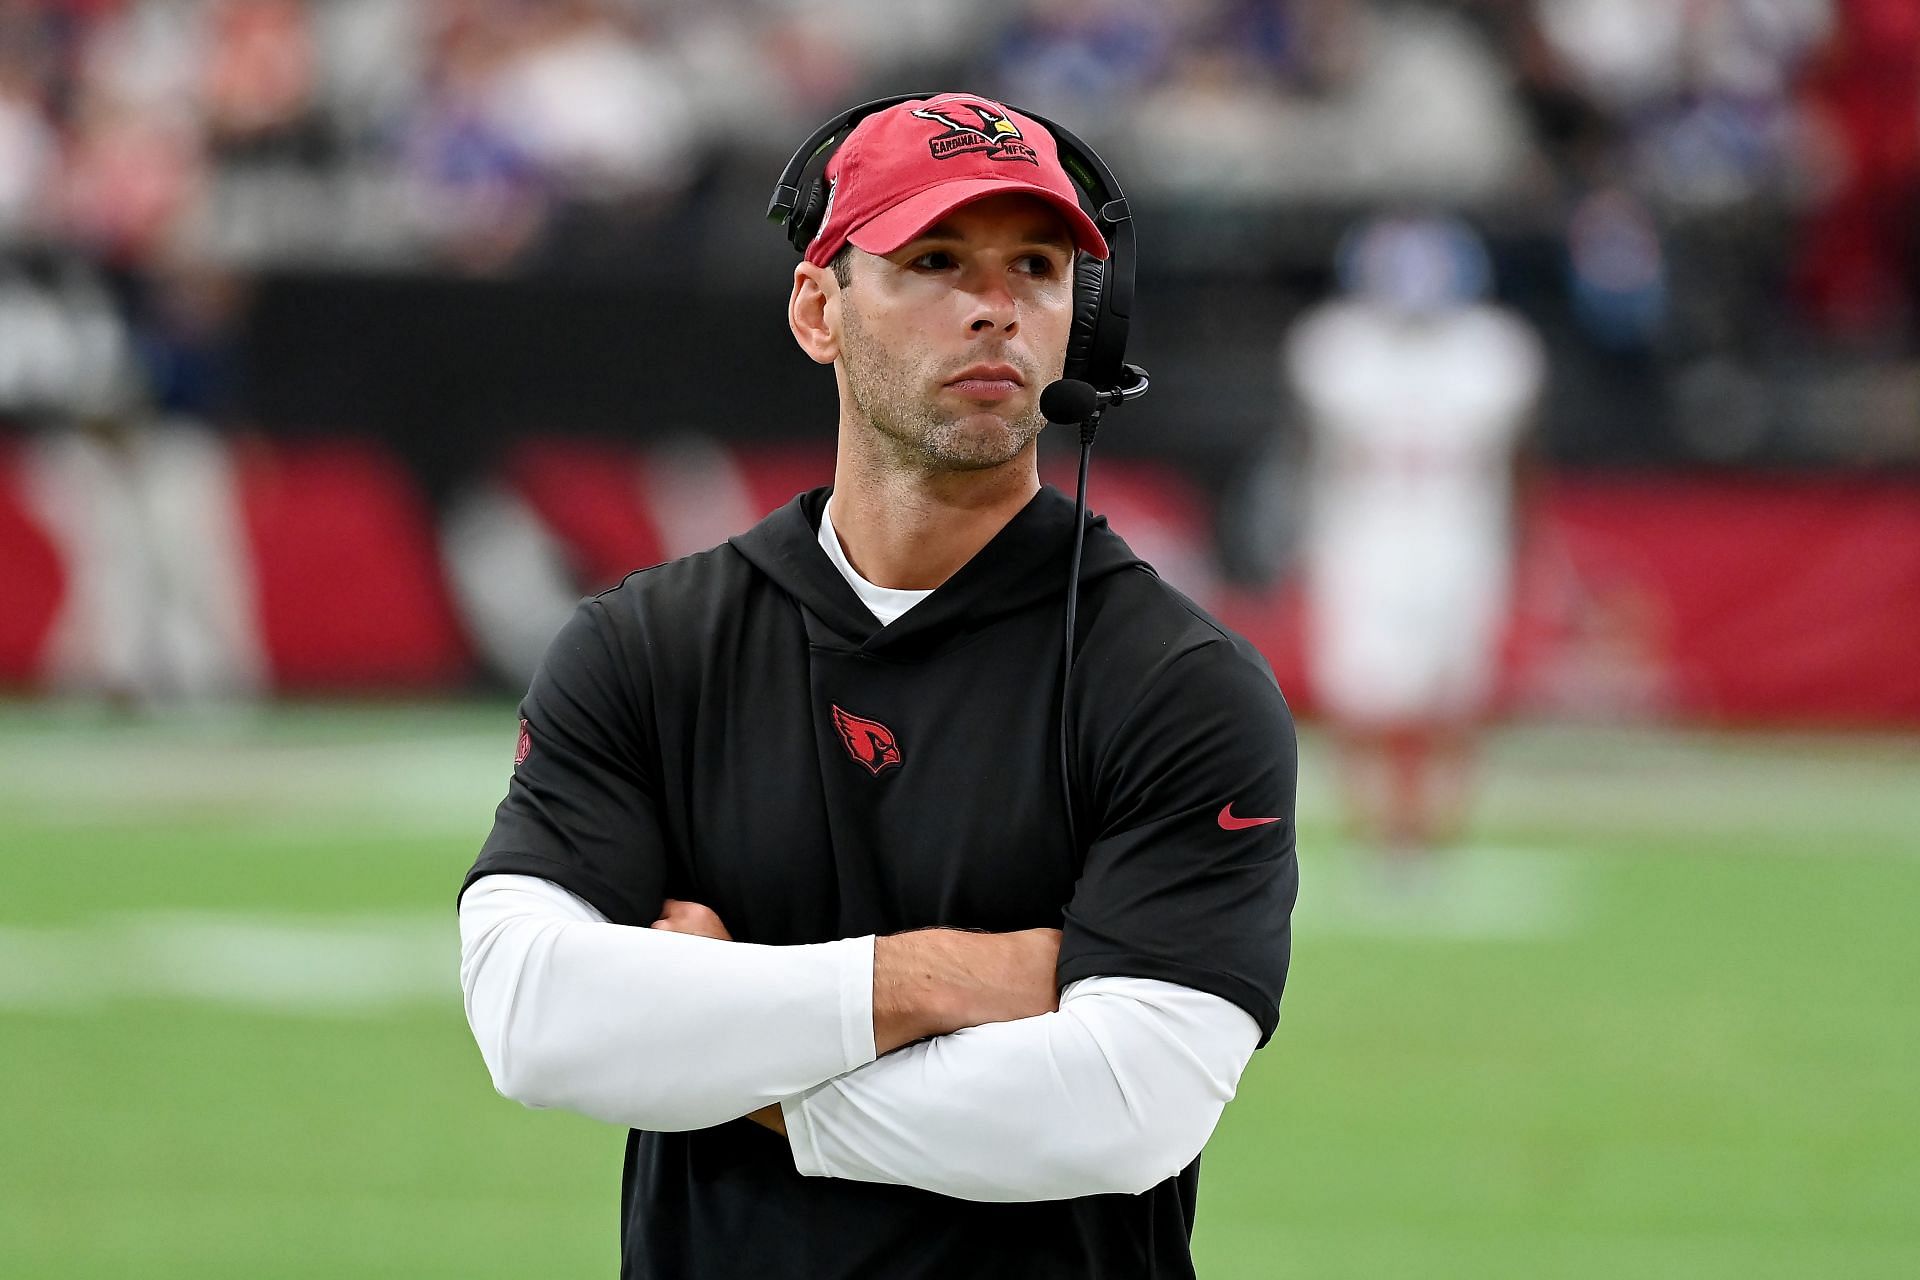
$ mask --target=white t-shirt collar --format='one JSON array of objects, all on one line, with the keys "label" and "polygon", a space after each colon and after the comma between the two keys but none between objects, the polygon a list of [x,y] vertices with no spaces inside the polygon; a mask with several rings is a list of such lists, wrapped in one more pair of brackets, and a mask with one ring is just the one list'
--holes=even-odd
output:
[{"label": "white t-shirt collar", "polygon": [[872,583],[858,573],[847,558],[831,520],[831,501],[823,508],[818,533],[818,541],[825,554],[882,626],[890,625],[907,611],[931,595],[933,591],[885,588]]}]

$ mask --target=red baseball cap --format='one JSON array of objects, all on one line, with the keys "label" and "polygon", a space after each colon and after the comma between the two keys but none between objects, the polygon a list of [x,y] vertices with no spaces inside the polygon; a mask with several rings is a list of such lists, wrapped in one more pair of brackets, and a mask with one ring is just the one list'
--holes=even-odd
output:
[{"label": "red baseball cap", "polygon": [[893,252],[961,205],[993,195],[1024,191],[1046,201],[1062,214],[1079,249],[1104,260],[1109,247],[1094,222],[1080,207],[1074,186],[1060,162],[1053,136],[1040,124],[989,99],[961,92],[899,103],[861,119],[835,152],[824,172],[830,186],[826,213],[804,259],[824,267],[846,242],[877,256]]}]

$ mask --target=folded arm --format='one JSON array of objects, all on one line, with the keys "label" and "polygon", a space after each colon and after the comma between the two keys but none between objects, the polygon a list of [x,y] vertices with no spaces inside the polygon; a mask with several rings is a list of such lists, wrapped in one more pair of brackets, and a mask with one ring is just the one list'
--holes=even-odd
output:
[{"label": "folded arm", "polygon": [[461,978],[469,1023],[498,1091],[529,1106],[573,1110],[611,1123],[658,1131],[694,1130],[731,1120],[812,1087],[912,1040],[986,1022],[1025,1017],[1055,1008],[1056,930],[981,934],[935,929],[879,940],[867,937],[800,946],[764,946],[729,942],[713,914],[672,909],[651,929],[610,923],[600,911],[560,886],[536,877],[498,873],[475,880],[460,901]]},{"label": "folded arm", "polygon": [[468,1020],[498,1091],[529,1106],[568,1109],[616,1124],[662,1131],[697,1129],[721,1123],[874,1059],[871,937],[794,947],[749,946],[672,932],[615,925],[578,897],[535,876],[495,875],[476,880],[460,901],[461,977]]},{"label": "folded arm", "polygon": [[797,1167],[804,1174],[915,1186],[959,1198],[987,1201],[1025,1201],[1144,1191],[1179,1172],[1199,1154],[1233,1093],[1260,1035],[1255,1020],[1227,1000],[1177,984],[1127,977],[1094,977],[1069,985],[1057,1012],[964,1030],[907,1047],[787,1100],[781,1108]]},{"label": "folded arm", "polygon": [[[1259,1025],[1224,998],[1161,980],[1099,975],[1070,984],[1055,1011],[961,1030],[902,1049],[749,1117],[788,1137],[801,1174],[909,1185],[963,1199],[1025,1201],[1144,1191],[1185,1168],[1209,1137],[1259,1039]],[[671,902],[656,927],[727,938],[723,922],[700,903]],[[916,934],[876,939],[876,956],[913,942]],[[876,960],[878,973],[910,974],[913,968]],[[921,996],[910,991],[893,993],[896,1004],[912,1006]]]}]

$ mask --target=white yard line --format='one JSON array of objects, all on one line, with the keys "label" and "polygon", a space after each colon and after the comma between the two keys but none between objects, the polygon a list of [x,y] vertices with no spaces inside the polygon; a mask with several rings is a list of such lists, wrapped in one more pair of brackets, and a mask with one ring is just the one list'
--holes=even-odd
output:
[{"label": "white yard line", "polygon": [[518,721],[505,713],[496,736],[392,738],[376,742],[313,744],[181,740],[12,740],[4,779],[0,779],[0,811],[53,826],[92,828],[134,822],[144,826],[214,813],[243,821],[258,818],[293,824],[332,819],[359,828],[406,832],[482,833],[507,785]]},{"label": "white yard line", "polygon": [[450,910],[447,914],[337,917],[252,914],[157,912],[106,917],[85,926],[62,928],[0,928],[0,1010],[56,1010],[89,1007],[116,1000],[184,1000],[254,1011],[326,1016],[374,1014],[416,1007],[458,1005],[458,933]]}]

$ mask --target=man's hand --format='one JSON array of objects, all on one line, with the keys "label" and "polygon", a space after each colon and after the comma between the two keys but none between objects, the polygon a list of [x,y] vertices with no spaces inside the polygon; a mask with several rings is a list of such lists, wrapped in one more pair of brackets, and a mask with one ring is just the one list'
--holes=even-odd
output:
[{"label": "man's hand", "polygon": [[731,942],[731,935],[715,912],[707,906],[691,901],[667,899],[663,903],[661,916],[649,927],[666,931],[699,936]]},{"label": "man's hand", "polygon": [[1016,1020],[1058,1010],[1056,975],[1061,934],[1057,929],[1034,929],[1005,933],[986,933],[947,929],[928,929],[875,939],[873,1010],[876,1052],[882,1054],[912,1041],[986,1023]]},{"label": "man's hand", "polygon": [[[1061,934],[1057,929],[1034,929],[1003,933],[934,928],[875,938],[873,981],[873,1018],[876,1053],[883,1054],[913,1041],[987,1023],[1016,1020],[1058,1010],[1056,975]],[[731,935],[713,909],[693,901],[666,899],[652,928],[731,942]],[[747,1117],[775,1131],[785,1133],[778,1106],[761,1109]]]}]

